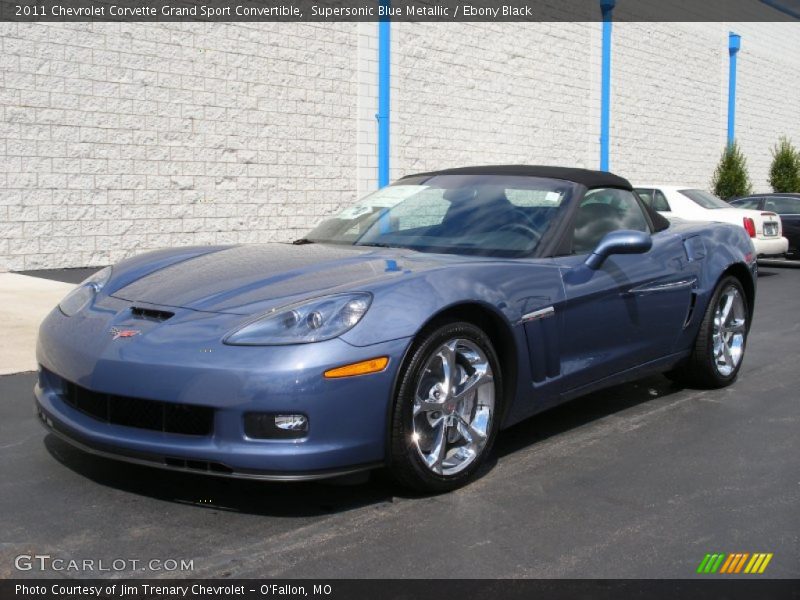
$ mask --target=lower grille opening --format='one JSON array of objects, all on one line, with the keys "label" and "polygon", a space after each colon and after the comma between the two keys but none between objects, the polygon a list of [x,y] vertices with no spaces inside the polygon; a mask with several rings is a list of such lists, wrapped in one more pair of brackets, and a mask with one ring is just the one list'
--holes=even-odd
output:
[{"label": "lower grille opening", "polygon": [[209,436],[213,431],[214,409],[209,407],[170,403],[94,392],[65,380],[63,398],[66,403],[89,416],[108,423],[143,429],[197,436]]},{"label": "lower grille opening", "polygon": [[223,473],[233,473],[233,470],[229,467],[221,463],[196,460],[189,460],[177,458],[166,457],[164,460],[164,464],[171,467],[193,470],[208,472]]}]

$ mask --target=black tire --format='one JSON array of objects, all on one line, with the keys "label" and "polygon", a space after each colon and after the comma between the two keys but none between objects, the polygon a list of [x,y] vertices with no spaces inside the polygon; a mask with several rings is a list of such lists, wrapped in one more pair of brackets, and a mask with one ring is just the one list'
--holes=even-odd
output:
[{"label": "black tire", "polygon": [[[725,387],[731,384],[736,380],[743,361],[747,338],[749,331],[749,321],[750,315],[747,298],[739,279],[733,276],[726,276],[719,282],[707,307],[690,356],[673,370],[664,374],[669,378],[682,385],[706,389],[713,389]],[[734,289],[742,301],[746,321],[742,335],[741,354],[735,367],[730,373],[722,373],[715,359],[714,346],[714,321],[716,312],[720,306],[720,300],[730,289]]]},{"label": "black tire", "polygon": [[[395,480],[404,487],[427,493],[440,493],[453,490],[466,484],[472,480],[490,452],[498,431],[503,410],[503,383],[499,361],[490,339],[481,329],[467,322],[451,322],[423,331],[412,349],[401,373],[398,388],[391,415],[391,439],[389,463],[389,470]],[[455,339],[468,341],[482,351],[491,368],[494,386],[494,404],[482,449],[463,470],[454,474],[445,474],[441,464],[442,473],[436,473],[425,463],[412,437],[414,432],[413,412],[416,392],[426,367],[442,346]],[[473,402],[477,402],[477,393]],[[487,381],[483,386],[489,387]]]}]

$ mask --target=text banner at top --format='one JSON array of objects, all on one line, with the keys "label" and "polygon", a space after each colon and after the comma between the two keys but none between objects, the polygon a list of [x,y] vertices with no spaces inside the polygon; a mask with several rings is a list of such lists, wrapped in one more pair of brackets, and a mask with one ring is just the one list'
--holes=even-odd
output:
[{"label": "text banner at top", "polygon": [[387,19],[399,22],[543,22],[596,21],[603,20],[603,9],[612,10],[614,21],[665,22],[699,22],[800,21],[800,0],[643,0],[618,0],[614,3],[597,0],[432,0],[300,0],[285,1],[265,0],[0,0],[0,21],[32,22],[36,21],[65,22],[120,21],[144,22],[151,21],[180,22],[363,22]]}]

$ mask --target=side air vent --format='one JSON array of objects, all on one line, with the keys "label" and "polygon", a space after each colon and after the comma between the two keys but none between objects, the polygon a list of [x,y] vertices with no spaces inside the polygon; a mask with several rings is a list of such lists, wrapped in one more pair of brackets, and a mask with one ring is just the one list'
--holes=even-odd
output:
[{"label": "side air vent", "polygon": [[683,328],[685,329],[691,322],[696,304],[697,296],[697,292],[692,292],[691,296],[690,303],[684,323]]},{"label": "side air vent", "polygon": [[132,307],[131,312],[134,317],[147,320],[159,322],[165,321],[174,316],[174,312],[138,307]]}]

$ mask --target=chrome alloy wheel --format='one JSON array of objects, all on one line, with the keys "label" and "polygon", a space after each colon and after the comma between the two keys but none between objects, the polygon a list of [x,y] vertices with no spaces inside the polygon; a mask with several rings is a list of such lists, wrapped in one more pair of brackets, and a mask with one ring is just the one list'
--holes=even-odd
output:
[{"label": "chrome alloy wheel", "polygon": [[738,289],[730,285],[720,296],[714,313],[713,326],[713,358],[715,366],[720,375],[727,377],[733,373],[743,357],[746,329],[746,313],[744,301]]},{"label": "chrome alloy wheel", "polygon": [[490,433],[495,404],[495,388],[492,370],[486,355],[481,348],[470,340],[454,338],[446,342],[433,352],[425,365],[415,389],[412,422],[412,441],[422,461],[434,474],[446,476],[453,475],[468,467],[480,455],[486,444]]}]

